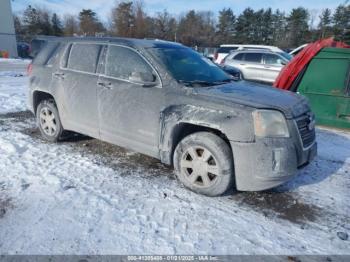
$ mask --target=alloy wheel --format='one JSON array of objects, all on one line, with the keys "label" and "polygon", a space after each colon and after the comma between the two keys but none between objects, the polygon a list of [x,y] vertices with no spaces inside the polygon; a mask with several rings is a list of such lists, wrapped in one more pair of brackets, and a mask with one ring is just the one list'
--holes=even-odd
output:
[{"label": "alloy wheel", "polygon": [[50,136],[54,136],[56,132],[57,128],[57,124],[54,113],[47,107],[43,107],[40,111],[40,124],[42,129],[46,135]]},{"label": "alloy wheel", "polygon": [[213,185],[216,181],[219,175],[219,168],[218,163],[211,152],[207,149],[203,147],[190,147],[182,154],[181,164],[181,168],[185,175],[185,177],[191,184],[202,187],[209,187]]}]

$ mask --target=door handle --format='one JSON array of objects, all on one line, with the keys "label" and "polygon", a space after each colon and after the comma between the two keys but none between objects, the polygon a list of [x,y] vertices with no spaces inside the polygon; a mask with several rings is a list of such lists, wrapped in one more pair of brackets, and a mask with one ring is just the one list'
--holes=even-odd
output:
[{"label": "door handle", "polygon": [[105,83],[107,82],[98,82],[97,85],[104,88],[104,89],[108,89],[108,90],[112,89],[112,83],[111,82]]},{"label": "door handle", "polygon": [[52,75],[55,75],[53,76],[60,79],[64,79],[65,74],[64,73],[56,72]]}]

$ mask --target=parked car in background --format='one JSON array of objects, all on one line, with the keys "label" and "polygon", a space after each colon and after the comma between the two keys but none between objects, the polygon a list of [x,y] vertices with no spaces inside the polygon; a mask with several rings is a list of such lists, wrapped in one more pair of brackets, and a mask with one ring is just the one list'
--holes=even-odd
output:
[{"label": "parked car in background", "polygon": [[305,45],[302,45],[290,51],[289,53],[291,56],[295,56],[305,48],[308,44],[303,44]]},{"label": "parked car in background", "polygon": [[222,65],[227,66],[234,67],[240,71],[240,78],[247,80],[259,81],[264,82],[271,84],[273,83],[279,74],[282,68],[290,61],[291,57],[289,54],[282,52],[275,52],[267,50],[247,50],[235,51],[230,54],[223,60]]},{"label": "parked car in background", "polygon": [[242,80],[240,71],[238,71],[240,70],[234,67],[228,66],[222,65],[224,66],[220,66],[224,71],[230,75],[231,75],[231,76],[234,81],[238,81]]},{"label": "parked car in background", "polygon": [[233,51],[238,50],[248,49],[263,50],[268,50],[276,52],[283,52],[282,50],[277,47],[272,46],[260,45],[253,45],[233,44],[227,44],[225,45],[221,45],[219,49],[216,52],[214,56],[214,62],[218,64],[221,64],[223,60],[227,55]]},{"label": "parked car in background", "polygon": [[217,50],[217,48],[203,47],[205,48],[199,48],[198,52],[202,54],[204,56],[212,61],[214,61],[214,57]]},{"label": "parked car in background", "polygon": [[[195,51],[180,44],[163,41],[115,38],[59,38],[46,41],[33,61],[29,83],[29,108],[35,114],[41,134],[48,141],[59,141],[66,131],[73,131],[106,141],[160,159],[163,163],[174,166],[176,175],[185,186],[195,192],[211,196],[221,195],[235,185],[238,190],[249,191],[264,190],[281,184],[294,177],[298,168],[310,162],[317,153],[317,145],[313,123],[313,115],[305,98],[297,94],[268,87],[264,85],[242,81],[232,83],[232,78],[215,64]],[[308,132],[300,132],[306,124]]]},{"label": "parked car in background", "polygon": [[25,42],[17,42],[17,48],[18,56],[22,58],[28,58],[30,57],[31,49],[30,44]]}]

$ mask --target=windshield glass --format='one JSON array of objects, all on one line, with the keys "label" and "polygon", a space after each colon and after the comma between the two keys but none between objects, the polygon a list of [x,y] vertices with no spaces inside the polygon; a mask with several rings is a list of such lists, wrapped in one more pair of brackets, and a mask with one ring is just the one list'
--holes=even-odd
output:
[{"label": "windshield glass", "polygon": [[293,56],[285,52],[279,52],[280,56],[281,55],[289,61],[293,58]]},{"label": "windshield glass", "polygon": [[152,54],[162,62],[170,73],[178,82],[187,83],[193,83],[207,85],[214,85],[220,82],[227,82],[232,80],[230,76],[208,59],[202,56],[196,52],[188,48],[170,48],[151,48],[150,50]]}]

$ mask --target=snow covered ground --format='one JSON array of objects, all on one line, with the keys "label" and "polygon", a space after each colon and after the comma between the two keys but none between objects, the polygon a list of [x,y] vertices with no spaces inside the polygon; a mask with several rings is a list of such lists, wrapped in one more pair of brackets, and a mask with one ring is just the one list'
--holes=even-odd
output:
[{"label": "snow covered ground", "polygon": [[350,232],[350,132],[318,129],[319,155],[313,163],[301,170],[294,180],[274,190],[258,193],[232,193],[224,197],[210,198],[195,194],[181,187],[174,177],[172,170],[153,159],[87,137],[76,137],[63,143],[53,144],[42,141],[36,129],[34,120],[25,108],[27,77],[17,75],[25,69],[26,61],[0,62],[0,254],[235,254],[350,254],[350,240],[343,240]]},{"label": "snow covered ground", "polygon": [[25,109],[26,100],[25,96],[26,96],[27,77],[23,77],[25,74],[27,66],[30,60],[4,59],[0,59],[0,112],[17,111]]}]

